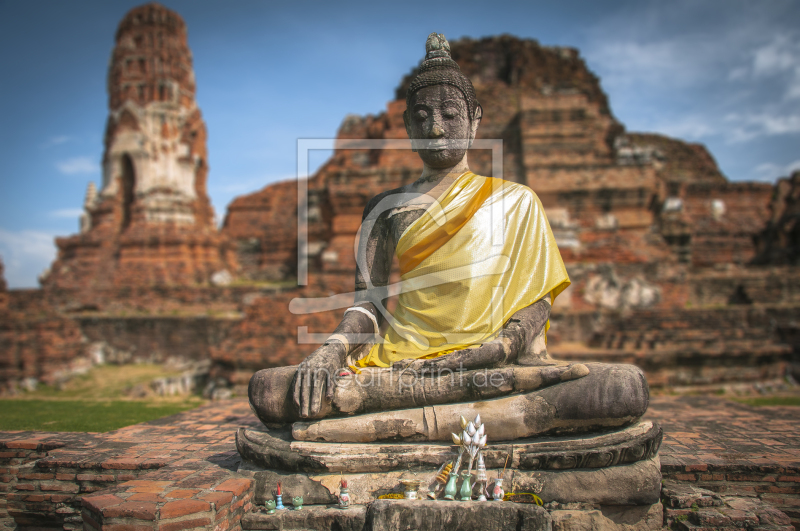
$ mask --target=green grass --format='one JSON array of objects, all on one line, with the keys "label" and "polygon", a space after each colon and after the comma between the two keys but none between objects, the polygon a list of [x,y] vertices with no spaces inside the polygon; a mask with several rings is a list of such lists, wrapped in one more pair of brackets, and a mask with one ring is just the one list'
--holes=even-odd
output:
[{"label": "green grass", "polygon": [[104,432],[178,413],[196,407],[202,401],[189,399],[182,402],[164,403],[141,401],[124,401],[120,400],[104,401],[35,399],[2,399],[0,403],[0,430],[8,431],[19,430],[91,432]]},{"label": "green grass", "polygon": [[104,365],[94,367],[85,374],[76,376],[58,388],[40,384],[35,391],[21,393],[13,398],[0,399],[0,430],[72,431],[83,432],[104,432],[182,412],[204,404],[205,400],[197,396],[175,396],[163,397],[151,395],[133,399],[131,389],[149,389],[149,384],[154,378],[175,376],[181,373],[156,364],[134,364],[130,365]]},{"label": "green grass", "polygon": [[800,406],[800,396],[774,396],[772,397],[758,397],[738,398],[734,398],[735,401],[756,407],[763,406]]}]

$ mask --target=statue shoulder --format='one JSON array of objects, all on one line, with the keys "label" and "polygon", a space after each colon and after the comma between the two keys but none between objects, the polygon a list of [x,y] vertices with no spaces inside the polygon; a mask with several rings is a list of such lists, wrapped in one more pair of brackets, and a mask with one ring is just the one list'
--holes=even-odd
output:
[{"label": "statue shoulder", "polygon": [[363,214],[362,219],[369,217],[376,217],[402,205],[403,202],[406,197],[405,194],[409,192],[410,185],[405,185],[398,188],[389,190],[382,192],[370,199],[365,207]]}]

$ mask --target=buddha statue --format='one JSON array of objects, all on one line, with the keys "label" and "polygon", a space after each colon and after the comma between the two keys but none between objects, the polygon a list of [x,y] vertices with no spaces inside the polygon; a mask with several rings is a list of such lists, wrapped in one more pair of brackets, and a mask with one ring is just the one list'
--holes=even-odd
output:
[{"label": "buddha statue", "polygon": [[[249,398],[253,411],[266,426],[290,424],[294,440],[364,443],[379,441],[448,441],[459,429],[460,418],[480,413],[493,439],[505,441],[543,435],[576,434],[623,428],[642,417],[650,396],[644,374],[634,366],[596,363],[570,364],[552,359],[547,353],[546,338],[551,307],[570,281],[540,200],[531,189],[523,185],[474,174],[469,169],[467,156],[483,116],[474,88],[452,58],[445,36],[433,33],[427,40],[425,57],[407,92],[404,121],[413,149],[423,161],[423,172],[415,182],[378,195],[366,205],[357,248],[354,302],[328,339],[299,365],[261,370],[250,379]],[[386,312],[393,255],[397,256],[401,277],[397,307],[393,313]]]}]

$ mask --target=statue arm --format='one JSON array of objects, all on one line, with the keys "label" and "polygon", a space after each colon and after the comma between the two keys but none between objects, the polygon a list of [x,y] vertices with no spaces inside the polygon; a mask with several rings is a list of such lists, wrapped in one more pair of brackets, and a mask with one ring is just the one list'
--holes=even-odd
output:
[{"label": "statue arm", "polygon": [[502,366],[516,362],[520,356],[529,350],[549,319],[551,307],[550,294],[536,302],[514,313],[496,338],[476,348],[456,351],[437,358],[396,363],[393,367],[400,369],[410,368],[414,370],[424,371],[428,369],[442,370],[446,369],[455,370],[463,370]]},{"label": "statue arm", "polygon": [[355,306],[362,308],[374,317],[375,321],[362,311],[346,311],[340,323],[325,343],[308,356],[298,367],[293,385],[293,401],[302,418],[313,418],[323,410],[324,400],[330,401],[333,397],[336,376],[339,370],[346,366],[349,355],[359,349],[367,348],[375,342],[375,323],[380,325],[382,318],[378,308],[388,296],[387,287],[391,263],[388,242],[385,215],[370,222],[369,215],[376,200],[372,200],[365,210],[357,257]]}]

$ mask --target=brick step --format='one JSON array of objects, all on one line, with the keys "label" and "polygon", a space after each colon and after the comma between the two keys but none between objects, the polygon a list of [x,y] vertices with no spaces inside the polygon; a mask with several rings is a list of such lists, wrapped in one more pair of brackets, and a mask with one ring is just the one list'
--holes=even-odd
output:
[{"label": "brick step", "polygon": [[785,376],[787,368],[787,361],[792,351],[790,347],[785,345],[762,345],[759,349],[745,348],[678,348],[658,350],[606,349],[577,348],[575,349],[554,347],[550,349],[552,356],[557,360],[580,362],[622,363],[636,365],[644,371],[651,387],[676,386],[713,386],[732,383],[746,383],[779,380]]},{"label": "brick step", "polygon": [[550,349],[552,355],[559,359],[590,359],[595,361],[599,359],[629,358],[658,360],[663,359],[673,363],[675,358],[696,357],[706,358],[710,360],[721,358],[728,360],[734,360],[740,357],[758,357],[781,356],[790,354],[792,350],[790,346],[779,344],[763,344],[756,348],[752,348],[747,345],[729,344],[724,343],[707,349],[702,347],[690,348],[677,347],[653,350],[614,348],[561,348],[557,346]]},{"label": "brick step", "polygon": [[675,336],[667,337],[650,337],[639,335],[611,334],[591,338],[587,344],[593,348],[618,349],[647,350],[695,349],[712,350],[739,349],[759,349],[765,346],[784,346],[783,344],[774,342],[770,337],[757,337],[737,338],[719,334],[690,337]]}]

